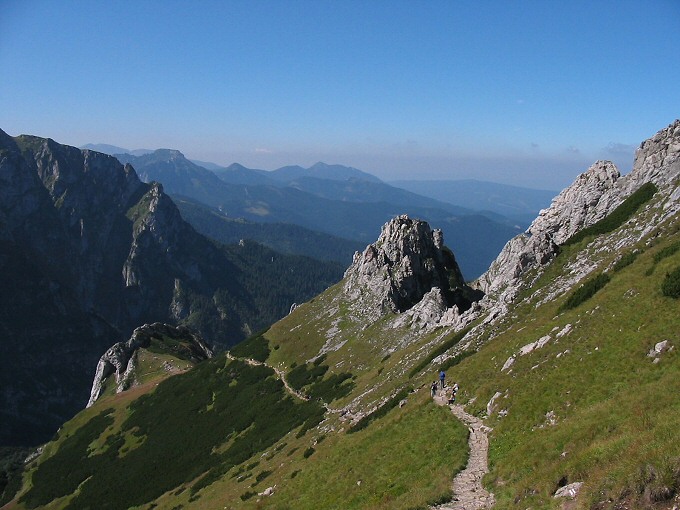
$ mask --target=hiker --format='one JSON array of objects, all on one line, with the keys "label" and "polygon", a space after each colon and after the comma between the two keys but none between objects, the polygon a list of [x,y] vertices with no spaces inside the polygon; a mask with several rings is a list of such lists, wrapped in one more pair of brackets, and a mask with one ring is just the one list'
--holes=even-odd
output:
[{"label": "hiker", "polygon": [[442,390],[445,386],[445,377],[446,375],[444,371],[442,370],[439,375],[441,386]]},{"label": "hiker", "polygon": [[450,404],[454,404],[455,402],[457,392],[459,387],[458,388],[458,383],[454,383],[454,384],[451,391],[451,395],[448,402]]},{"label": "hiker", "polygon": [[434,398],[436,396],[437,392],[437,384],[436,380],[432,383],[431,388],[431,396]]}]

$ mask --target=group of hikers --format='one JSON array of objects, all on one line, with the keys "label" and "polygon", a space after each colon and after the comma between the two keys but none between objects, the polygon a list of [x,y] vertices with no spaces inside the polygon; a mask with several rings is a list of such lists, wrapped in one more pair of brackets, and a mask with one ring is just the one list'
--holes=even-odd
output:
[{"label": "group of hikers", "polygon": [[437,396],[437,392],[438,388],[440,388],[442,396],[446,397],[448,404],[452,404],[455,403],[456,394],[459,388],[458,384],[454,383],[452,387],[446,389],[446,385],[445,381],[446,375],[444,371],[440,371],[439,378],[439,385],[436,380],[432,383],[431,388],[431,395],[433,398]]}]

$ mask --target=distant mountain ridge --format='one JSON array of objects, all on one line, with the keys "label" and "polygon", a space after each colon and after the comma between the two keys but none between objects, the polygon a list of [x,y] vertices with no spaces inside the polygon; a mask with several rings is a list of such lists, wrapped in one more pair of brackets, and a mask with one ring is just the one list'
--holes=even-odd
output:
[{"label": "distant mountain ridge", "polygon": [[[364,243],[374,238],[381,225],[398,215],[405,214],[429,221],[434,227],[442,229],[455,247],[459,263],[466,277],[472,279],[484,271],[507,240],[521,231],[514,223],[495,214],[483,214],[396,188],[353,168],[319,164],[309,169],[298,167],[285,167],[280,171],[268,172],[248,169],[240,165],[232,165],[230,171],[214,173],[187,160],[180,152],[164,149],[138,157],[126,154],[116,156],[123,162],[132,164],[144,181],[161,181],[167,193],[191,198],[218,209],[222,214],[234,219],[242,218],[252,222],[289,223],[335,236]],[[329,174],[344,176],[343,180],[309,176]]]},{"label": "distant mountain ridge", "polygon": [[492,211],[507,217],[515,219],[527,226],[536,216],[540,210],[548,207],[553,197],[557,195],[556,191],[542,190],[471,179],[461,180],[403,180],[389,181],[392,185],[439,200],[478,211]]}]

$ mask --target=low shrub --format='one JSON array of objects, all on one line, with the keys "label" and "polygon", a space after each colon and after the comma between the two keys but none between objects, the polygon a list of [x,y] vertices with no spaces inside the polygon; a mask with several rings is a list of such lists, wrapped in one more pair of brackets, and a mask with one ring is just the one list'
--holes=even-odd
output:
[{"label": "low shrub", "polygon": [[678,267],[671,272],[667,274],[661,286],[661,290],[663,295],[667,297],[676,298],[674,299],[680,298],[680,267]]},{"label": "low shrub", "polygon": [[468,350],[460,353],[444,361],[439,367],[439,371],[446,371],[453,367],[457,365],[465,359],[470,356],[477,352],[473,350]]},{"label": "low shrub", "polygon": [[386,415],[391,410],[397,406],[401,400],[402,400],[412,391],[412,387],[405,387],[387,401],[380,407],[370,414],[365,416],[347,430],[347,433],[355,433],[365,428],[374,421]]},{"label": "low shrub", "polygon": [[564,304],[560,307],[560,311],[564,311],[576,308],[578,306],[592,297],[610,281],[609,275],[605,273],[600,273],[577,288],[567,299]]},{"label": "low shrub", "polygon": [[636,260],[640,252],[636,250],[637,251],[627,252],[616,262],[612,268],[612,272],[618,272],[630,265]]},{"label": "low shrub", "polygon": [[240,358],[251,358],[261,362],[265,362],[269,356],[271,352],[268,341],[263,335],[269,330],[265,330],[246,339],[230,349],[230,353],[234,356]]},{"label": "low shrub", "polygon": [[[301,402],[290,397],[272,369],[262,366],[250,366],[240,361],[228,361],[221,356],[200,364],[189,372],[169,378],[158,385],[155,391],[134,401],[127,410],[128,416],[117,431],[108,436],[102,448],[92,455],[90,447],[113,422],[112,412],[108,410],[93,418],[64,441],[53,455],[42,463],[33,475],[33,484],[21,500],[27,507],[34,508],[71,494],[73,508],[98,508],[105,500],[109,509],[125,509],[146,504],[169,490],[197,479],[191,488],[192,498],[201,489],[221,478],[234,467],[246,463],[254,456],[274,446],[288,433],[311,419],[318,420],[325,410],[316,402]],[[120,458],[119,453],[129,434],[144,438],[140,445]],[[228,445],[218,453],[215,448]],[[69,466],[68,473],[64,472],[63,466]],[[127,487],[124,492],[115,487]]]},{"label": "low shrub", "polygon": [[441,355],[459,343],[465,336],[469,332],[471,328],[466,328],[454,334],[443,342],[443,343],[431,352],[422,360],[409,371],[409,379],[415,376],[425,368],[432,360]]},{"label": "low shrub", "polygon": [[325,355],[316,360],[311,364],[300,365],[295,367],[287,374],[286,378],[289,384],[298,391],[303,391],[312,398],[319,399],[329,403],[336,399],[341,398],[349,394],[356,384],[351,380],[353,377],[352,373],[345,372],[337,374],[332,374],[324,378],[330,366],[321,364],[325,359]]}]

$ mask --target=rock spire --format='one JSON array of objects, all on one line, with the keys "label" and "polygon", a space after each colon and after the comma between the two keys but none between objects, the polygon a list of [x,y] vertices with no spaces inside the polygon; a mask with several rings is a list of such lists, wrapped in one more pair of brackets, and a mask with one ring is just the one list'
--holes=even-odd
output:
[{"label": "rock spire", "polygon": [[444,246],[442,232],[438,229],[432,230],[426,222],[401,215],[385,224],[377,241],[367,246],[362,253],[356,252],[352,264],[345,273],[344,293],[351,299],[379,315],[389,312],[400,313],[413,307],[435,288],[439,289],[447,306],[457,305],[461,310],[469,308],[474,293],[466,284],[452,252]]}]

